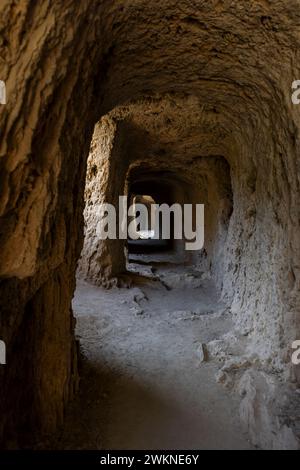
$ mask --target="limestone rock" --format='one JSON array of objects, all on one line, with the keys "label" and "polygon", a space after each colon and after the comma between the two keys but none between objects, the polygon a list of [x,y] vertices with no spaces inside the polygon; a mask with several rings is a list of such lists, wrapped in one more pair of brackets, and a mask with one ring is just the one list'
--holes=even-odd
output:
[{"label": "limestone rock", "polygon": [[197,357],[200,363],[206,362],[207,360],[207,354],[206,345],[204,344],[200,344],[197,349],[196,354],[197,352]]},{"label": "limestone rock", "polygon": [[[115,286],[126,267],[126,241],[111,240],[105,243],[97,236],[98,210],[100,202],[116,203],[120,194],[128,195],[129,185],[150,172],[155,180],[159,171],[163,182],[180,202],[202,202],[206,205],[205,246],[201,252],[186,256],[217,285],[220,295],[231,307],[236,333],[248,340],[247,355],[256,355],[261,367],[270,375],[275,373],[288,382],[300,380],[290,359],[291,344],[300,334],[300,243],[300,164],[300,109],[291,102],[292,81],[300,78],[299,4],[295,1],[174,1],[154,2],[150,0],[96,2],[92,0],[18,1],[0,0],[0,80],[5,82],[7,99],[0,109],[0,332],[7,345],[8,367],[1,369],[0,438],[20,443],[29,436],[47,434],[61,424],[66,406],[78,384],[77,355],[71,302],[75,287],[75,274],[79,258],[79,275],[107,287]],[[264,446],[295,446],[287,428],[279,424],[276,442],[262,433],[271,427],[272,406],[258,404],[268,392],[268,377],[245,376],[243,388],[246,394],[241,411],[256,442]],[[208,352],[224,361],[232,353],[221,341],[208,345]],[[199,279],[169,279],[170,287],[192,282],[198,288]]]}]

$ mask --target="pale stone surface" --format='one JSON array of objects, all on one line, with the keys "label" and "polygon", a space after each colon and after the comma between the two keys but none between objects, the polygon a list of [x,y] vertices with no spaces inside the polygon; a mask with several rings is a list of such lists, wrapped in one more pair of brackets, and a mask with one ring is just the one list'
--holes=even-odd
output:
[{"label": "pale stone surface", "polygon": [[200,363],[206,362],[207,358],[207,352],[205,344],[200,344],[197,349],[197,356],[199,360]]},{"label": "pale stone surface", "polygon": [[293,406],[298,405],[291,410],[284,401],[288,401],[291,406],[290,397],[287,392],[281,391],[273,378],[262,372],[257,372],[249,371],[244,374],[239,385],[239,392],[243,399],[240,406],[240,412],[241,418],[250,434],[253,443],[260,446],[264,449],[279,450],[295,450],[299,449],[299,433],[299,415],[300,403],[299,398],[296,402],[293,396]]}]

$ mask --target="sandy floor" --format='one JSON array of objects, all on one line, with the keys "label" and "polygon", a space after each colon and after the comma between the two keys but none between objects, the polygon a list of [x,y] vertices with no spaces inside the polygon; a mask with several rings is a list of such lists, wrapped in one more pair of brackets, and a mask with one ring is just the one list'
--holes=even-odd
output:
[{"label": "sandy floor", "polygon": [[230,329],[231,323],[224,305],[218,302],[213,286],[198,273],[168,264],[146,264],[150,261],[144,258],[142,265],[132,264],[131,270],[144,275],[135,277],[135,287],[107,291],[79,280],[73,306],[77,317],[77,331],[82,353],[81,392],[69,410],[65,426],[52,446],[61,449],[248,449],[250,445],[238,422],[238,402],[216,382],[217,363],[200,363],[197,351],[200,343],[216,339]]}]

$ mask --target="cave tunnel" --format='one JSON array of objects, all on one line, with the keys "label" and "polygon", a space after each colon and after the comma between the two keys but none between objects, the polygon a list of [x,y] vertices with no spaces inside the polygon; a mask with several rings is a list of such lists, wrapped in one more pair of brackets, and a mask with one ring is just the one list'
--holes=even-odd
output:
[{"label": "cave tunnel", "polygon": [[[43,441],[45,448],[162,448],[228,448],[299,449],[300,371],[298,361],[292,361],[293,343],[300,338],[300,118],[299,109],[291,99],[293,81],[300,77],[300,12],[297,0],[269,2],[200,0],[130,1],[58,0],[54,2],[21,0],[0,2],[0,78],[6,86],[6,103],[0,105],[0,339],[6,347],[6,365],[1,364],[0,438],[4,449],[27,448]],[[184,239],[177,241],[173,222],[170,240],[99,239],[99,208],[104,202],[117,207],[120,196],[136,202],[205,205],[204,246],[198,251],[186,251]],[[81,414],[83,403],[90,403]]]}]

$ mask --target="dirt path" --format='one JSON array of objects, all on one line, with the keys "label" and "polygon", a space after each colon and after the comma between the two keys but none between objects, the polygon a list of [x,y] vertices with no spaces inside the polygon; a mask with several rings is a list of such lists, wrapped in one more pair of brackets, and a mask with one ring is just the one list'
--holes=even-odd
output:
[{"label": "dirt path", "polygon": [[53,447],[68,449],[244,449],[250,448],[247,438],[241,431],[237,416],[237,401],[220,386],[216,384],[215,377],[217,366],[212,363],[200,363],[197,351],[200,343],[218,338],[232,327],[225,306],[217,301],[213,286],[194,273],[169,265],[154,268],[144,263],[143,267],[131,266],[136,272],[142,269],[145,277],[136,278],[140,287],[104,290],[79,280],[73,307],[77,317],[77,335],[80,340],[83,357],[81,391],[77,399],[69,411],[66,424]]}]

